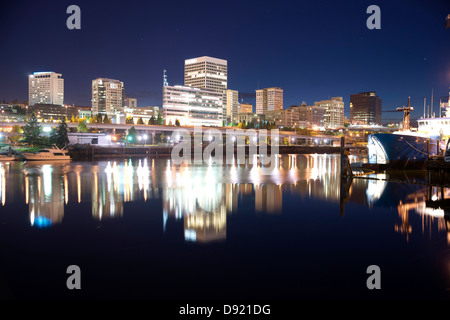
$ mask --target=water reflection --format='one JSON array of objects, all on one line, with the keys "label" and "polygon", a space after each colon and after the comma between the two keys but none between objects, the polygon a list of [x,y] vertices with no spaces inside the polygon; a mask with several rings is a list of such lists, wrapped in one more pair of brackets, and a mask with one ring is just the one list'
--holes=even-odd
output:
[{"label": "water reflection", "polygon": [[388,177],[384,174],[377,174],[375,180],[367,180],[367,201],[370,206],[391,207],[396,207],[398,214],[399,220],[394,226],[395,232],[403,235],[408,243],[410,236],[415,232],[414,228],[418,229],[417,224],[415,225],[410,221],[411,217],[420,217],[420,234],[427,234],[430,238],[433,232],[439,233],[444,232],[447,234],[447,244],[450,245],[450,190],[447,188],[427,187],[425,178],[418,182],[408,183],[408,181],[401,181],[389,182]]},{"label": "water reflection", "polygon": [[[283,208],[285,195],[302,201],[323,200],[329,203],[342,203],[342,192],[347,193],[345,199],[349,202],[370,208],[381,207],[397,208],[399,219],[393,227],[395,231],[404,235],[408,242],[416,227],[411,222],[411,215],[419,215],[422,220],[421,233],[442,232],[447,232],[447,240],[450,244],[448,213],[440,200],[450,198],[450,191],[429,190],[421,184],[396,184],[388,181],[386,176],[378,175],[376,179],[354,179],[347,188],[343,188],[339,170],[340,164],[339,155],[285,155],[277,157],[277,166],[270,176],[261,174],[260,167],[236,163],[230,166],[221,166],[210,163],[206,165],[175,165],[168,159],[141,159],[120,161],[82,162],[67,162],[46,164],[32,163],[0,163],[0,198],[2,206],[7,206],[9,202],[24,202],[28,205],[30,225],[34,227],[47,227],[61,223],[68,205],[84,203],[90,204],[92,217],[98,220],[123,217],[125,211],[124,204],[130,202],[142,202],[146,204],[150,199],[162,202],[162,230],[166,233],[170,221],[182,222],[185,241],[205,242],[225,240],[227,235],[227,217],[233,213],[253,211],[257,213],[281,215],[284,210],[294,210],[298,208]],[[149,206],[149,213],[155,211]],[[352,157],[351,162],[359,159]]]}]

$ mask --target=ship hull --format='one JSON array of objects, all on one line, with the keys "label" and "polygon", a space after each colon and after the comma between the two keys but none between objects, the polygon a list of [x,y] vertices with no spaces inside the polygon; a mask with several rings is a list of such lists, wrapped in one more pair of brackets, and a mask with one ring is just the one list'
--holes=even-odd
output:
[{"label": "ship hull", "polygon": [[382,164],[392,168],[403,168],[408,167],[423,168],[429,156],[436,155],[437,153],[437,139],[403,134],[373,134],[368,137],[368,158],[370,164]]}]

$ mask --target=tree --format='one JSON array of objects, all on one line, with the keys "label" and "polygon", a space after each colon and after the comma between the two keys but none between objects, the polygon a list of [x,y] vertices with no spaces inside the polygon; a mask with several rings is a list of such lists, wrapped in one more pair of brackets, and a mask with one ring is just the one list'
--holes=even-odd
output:
[{"label": "tree", "polygon": [[82,132],[86,133],[88,130],[86,123],[86,121],[84,120],[80,120],[78,123],[77,128],[77,132]]},{"label": "tree", "polygon": [[180,122],[177,118],[175,121],[175,126],[180,126]]},{"label": "tree", "polygon": [[134,143],[136,140],[137,131],[136,130],[133,125],[128,132],[126,139],[128,143]]},{"label": "tree", "polygon": [[75,123],[75,118],[73,114],[72,113],[71,119],[71,123]]},{"label": "tree", "polygon": [[102,116],[99,112],[96,116],[96,120],[95,118],[96,123],[102,123],[102,119],[103,121]]},{"label": "tree", "polygon": [[162,115],[160,111],[158,111],[157,121],[156,121],[157,123],[155,124],[162,125],[163,125],[163,120]]},{"label": "tree", "polygon": [[143,121],[142,117],[140,117],[137,122],[138,125],[144,125],[144,121]]},{"label": "tree", "polygon": [[22,103],[25,107],[26,106],[28,105],[28,101],[24,100],[23,99]]},{"label": "tree", "polygon": [[153,117],[152,115],[149,121],[149,124],[154,125],[156,120],[155,119],[154,115]]},{"label": "tree", "polygon": [[12,104],[16,105],[19,104],[19,100],[18,99],[14,99],[12,102]]},{"label": "tree", "polygon": [[56,144],[59,148],[63,148],[64,147],[69,143],[67,127],[67,124],[64,117],[62,121],[60,124],[57,129],[52,131],[52,133],[50,137],[50,141],[52,144]]},{"label": "tree", "polygon": [[40,138],[39,136],[41,132],[41,128],[39,124],[38,125],[38,120],[34,112],[31,115],[31,116],[24,129],[24,137],[23,141],[28,144],[32,145],[36,145],[40,143]]},{"label": "tree", "polygon": [[111,122],[111,118],[110,120],[108,116],[106,113],[103,119],[103,123],[108,124],[112,123]]},{"label": "tree", "polygon": [[164,133],[161,133],[160,138],[160,140],[163,144],[164,142],[165,137]]},{"label": "tree", "polygon": [[23,131],[21,127],[17,125],[13,126],[11,131],[12,135],[8,138],[12,141],[11,142],[15,144],[19,142],[22,137],[22,135]]},{"label": "tree", "polygon": [[133,118],[131,116],[127,116],[129,117],[126,117],[126,122],[124,123],[129,124],[134,124]]}]

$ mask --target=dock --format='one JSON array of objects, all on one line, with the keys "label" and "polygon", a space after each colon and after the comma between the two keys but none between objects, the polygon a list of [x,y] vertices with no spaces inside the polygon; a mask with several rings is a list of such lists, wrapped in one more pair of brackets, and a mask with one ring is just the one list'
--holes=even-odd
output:
[{"label": "dock", "polygon": [[435,186],[439,186],[450,187],[450,162],[446,162],[442,156],[435,156],[429,158],[425,165],[428,175],[428,184]]},{"label": "dock", "polygon": [[[76,145],[69,148],[69,153],[73,159],[113,158],[147,157],[151,158],[170,157],[174,145],[166,146],[132,146],[106,147],[90,145]],[[288,146],[280,144],[278,154],[340,154],[340,147],[330,146],[315,146],[305,145],[307,146],[296,145]],[[245,145],[245,154],[249,155],[249,146]],[[270,156],[271,153],[271,146],[267,145],[267,151]],[[191,154],[194,155],[194,148],[191,149]],[[237,146],[234,149],[235,154],[237,154]],[[225,156],[225,147],[223,153]],[[257,154],[259,154],[259,150],[257,150]],[[203,146],[202,151],[203,151],[205,146]]]}]

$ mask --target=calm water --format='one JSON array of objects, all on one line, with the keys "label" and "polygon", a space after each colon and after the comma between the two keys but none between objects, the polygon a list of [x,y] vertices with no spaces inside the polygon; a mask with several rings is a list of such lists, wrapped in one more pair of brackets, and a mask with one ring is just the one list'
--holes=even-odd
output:
[{"label": "calm water", "polygon": [[[173,166],[168,159],[45,163],[2,163],[0,167],[0,297],[35,298],[68,298],[73,297],[179,299],[215,298],[232,299],[250,298],[293,299],[316,298],[450,298],[450,243],[448,211],[432,207],[425,187],[423,173],[399,173],[394,182],[356,179],[348,187],[340,182],[339,157],[331,155],[282,156],[279,168],[271,176],[261,175],[259,168],[213,166]],[[74,264],[80,266],[82,290],[71,291],[66,288],[66,267]],[[374,264],[381,268],[381,290],[371,291],[366,288],[367,267]],[[450,198],[450,192],[432,189],[432,199]]]}]

